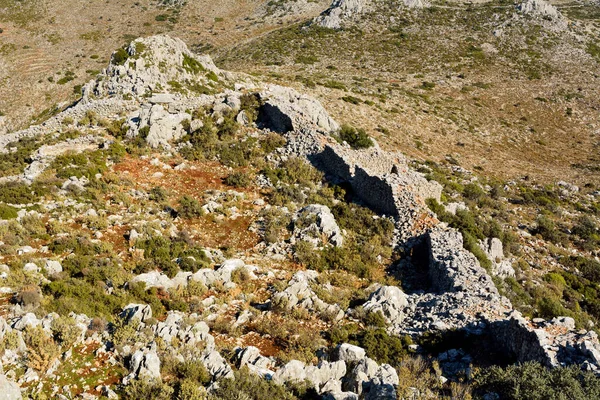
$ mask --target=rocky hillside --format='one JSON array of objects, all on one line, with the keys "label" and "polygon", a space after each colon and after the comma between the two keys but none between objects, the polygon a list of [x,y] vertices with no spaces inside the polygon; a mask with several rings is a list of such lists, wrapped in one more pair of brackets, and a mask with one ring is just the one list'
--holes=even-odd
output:
[{"label": "rocky hillside", "polygon": [[[37,125],[1,136],[0,233],[2,375],[0,383],[6,398],[302,399],[507,398],[544,389],[550,399],[562,392],[559,380],[587,399],[600,394],[600,343],[594,328],[598,318],[595,288],[600,264],[593,259],[598,243],[595,218],[577,224],[568,236],[555,228],[551,214],[530,227],[521,224],[543,207],[568,215],[590,215],[597,204],[589,189],[563,183],[558,190],[514,182],[501,187],[461,167],[413,162],[397,151],[387,151],[363,129],[335,121],[320,101],[295,89],[264,82],[253,76],[219,69],[207,55],[196,55],[178,38],[160,35],[137,39],[112,53],[110,64],[82,88],[82,97],[72,106]],[[534,374],[538,379],[532,388],[529,379]]]}]

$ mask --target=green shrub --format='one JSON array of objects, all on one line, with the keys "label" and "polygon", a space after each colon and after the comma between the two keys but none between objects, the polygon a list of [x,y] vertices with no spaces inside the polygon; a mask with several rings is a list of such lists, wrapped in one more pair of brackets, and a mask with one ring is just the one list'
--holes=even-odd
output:
[{"label": "green shrub", "polygon": [[174,389],[167,385],[157,380],[152,380],[148,381],[144,380],[135,380],[125,387],[123,394],[124,398],[135,400],[146,400],[150,399],[157,400],[172,400],[174,391]]},{"label": "green shrub", "polygon": [[249,186],[252,181],[250,177],[247,173],[239,172],[234,172],[226,177],[223,182],[227,185],[239,188],[243,188]]},{"label": "green shrub", "polygon": [[43,144],[34,138],[22,138],[16,142],[12,142],[7,146],[12,150],[6,153],[0,153],[0,176],[8,176],[20,174],[31,161],[31,157],[36,150]]},{"label": "green shrub", "polygon": [[399,366],[401,361],[408,354],[408,347],[412,342],[409,336],[398,337],[389,335],[383,328],[378,328],[376,329],[368,329],[360,342],[361,346],[366,350],[367,356],[375,360],[380,363],[386,363],[395,367]]},{"label": "green shrub", "polygon": [[128,60],[129,56],[129,54],[125,48],[119,48],[114,52],[112,56],[112,60],[113,64],[118,65],[124,65],[127,60]]},{"label": "green shrub", "polygon": [[149,200],[154,201],[158,203],[163,203],[167,201],[168,197],[167,193],[165,189],[161,187],[154,187],[148,192],[149,198]]},{"label": "green shrub", "polygon": [[541,400],[557,400],[566,398],[583,400],[600,398],[600,381],[594,376],[593,372],[582,371],[579,366],[575,365],[568,367],[560,367],[549,369],[538,363],[528,362],[523,364],[513,365],[504,368],[494,366],[480,370],[474,376],[473,388],[476,399],[487,393],[496,393],[501,399],[514,400],[520,399]]},{"label": "green shrub", "polygon": [[187,195],[182,197],[179,201],[178,215],[186,219],[190,219],[199,217],[203,215],[203,211],[201,206],[199,202],[195,199]]},{"label": "green shrub", "polygon": [[206,70],[205,69],[199,61],[198,61],[194,58],[184,53],[183,58],[183,64],[184,69],[191,73],[196,74],[197,74]]},{"label": "green shrub", "polygon": [[0,219],[4,220],[13,219],[17,218],[18,214],[16,209],[10,206],[4,204],[0,204]]},{"label": "green shrub", "polygon": [[353,149],[363,149],[368,148],[373,146],[374,144],[372,140],[367,134],[365,130],[361,128],[357,129],[348,125],[343,125],[338,133],[339,141],[348,143]]},{"label": "green shrub", "polygon": [[215,398],[221,400],[237,399],[260,400],[268,399],[289,400],[293,400],[296,398],[283,386],[250,373],[247,368],[242,368],[240,371],[234,371],[234,379],[224,379],[220,381],[218,386],[214,392]]},{"label": "green shrub", "polygon": [[247,93],[240,96],[241,108],[245,113],[251,123],[255,122],[257,120],[259,112],[261,105],[260,97],[258,93]]}]

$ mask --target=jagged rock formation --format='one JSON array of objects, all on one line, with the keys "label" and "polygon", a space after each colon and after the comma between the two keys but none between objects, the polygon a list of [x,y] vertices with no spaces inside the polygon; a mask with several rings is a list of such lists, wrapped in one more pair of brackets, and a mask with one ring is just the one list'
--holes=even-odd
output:
[{"label": "jagged rock formation", "polygon": [[[340,29],[348,21],[360,17],[360,15],[372,10],[377,6],[377,2],[372,0],[334,0],[329,8],[313,20],[313,23],[323,28],[336,29]],[[423,8],[429,6],[429,2],[425,0],[402,0],[397,2],[398,6],[402,6],[408,8]]]},{"label": "jagged rock formation", "polygon": [[257,122],[258,128],[265,128],[278,133],[286,133],[292,131],[298,131],[302,128],[312,128],[324,133],[330,133],[339,129],[338,123],[331,118],[319,101],[309,96],[300,93],[293,89],[275,85],[269,85],[266,90],[260,92],[260,98],[263,105],[260,109]]},{"label": "jagged rock formation", "polygon": [[100,75],[97,79],[85,85],[82,90],[83,95],[82,102],[86,103],[95,98],[107,96],[125,98],[133,96],[140,97],[154,93],[159,93],[169,88],[177,92],[182,84],[214,86],[214,75],[218,78],[225,78],[225,74],[216,67],[209,56],[200,56],[192,54],[183,41],[164,35],[159,35],[135,40],[124,50],[119,50],[113,54],[110,65]]},{"label": "jagged rock formation", "polygon": [[580,364],[587,370],[598,371],[600,358],[600,346],[597,335],[594,331],[581,332],[575,331],[575,323],[573,319],[568,317],[559,317],[549,321],[539,320],[529,321],[515,310],[508,319],[493,323],[490,328],[493,332],[493,338],[496,343],[520,361],[538,361],[550,367],[554,367],[563,365]]},{"label": "jagged rock formation", "polygon": [[338,320],[342,318],[344,314],[339,305],[326,303],[318,297],[311,287],[311,283],[318,277],[317,271],[300,271],[295,274],[289,282],[286,289],[273,295],[273,301],[280,307],[291,309],[295,307],[300,307],[312,311],[330,314],[334,320]]},{"label": "jagged rock formation", "polygon": [[341,28],[343,21],[356,15],[362,13],[366,2],[365,0],[334,0],[329,9],[325,11],[313,21],[318,25],[325,28],[333,29],[337,29]]},{"label": "jagged rock formation", "polygon": [[492,264],[492,274],[502,278],[515,276],[515,271],[512,266],[512,260],[504,257],[504,254],[502,242],[497,238],[489,238],[480,242],[480,246],[485,253]]},{"label": "jagged rock formation", "polygon": [[567,28],[568,24],[565,18],[556,7],[544,0],[526,0],[516,5],[517,12],[539,20],[548,28],[554,30],[563,30]]},{"label": "jagged rock formation", "polygon": [[294,221],[293,239],[298,240],[307,241],[318,247],[324,244],[329,243],[340,248],[343,244],[343,238],[341,230],[337,224],[333,215],[328,207],[320,204],[313,204],[303,208],[297,212]]},{"label": "jagged rock formation", "polygon": [[547,18],[553,20],[559,20],[563,18],[561,13],[553,6],[549,3],[544,0],[527,0],[517,5],[517,9],[524,14],[529,15],[536,17]]}]

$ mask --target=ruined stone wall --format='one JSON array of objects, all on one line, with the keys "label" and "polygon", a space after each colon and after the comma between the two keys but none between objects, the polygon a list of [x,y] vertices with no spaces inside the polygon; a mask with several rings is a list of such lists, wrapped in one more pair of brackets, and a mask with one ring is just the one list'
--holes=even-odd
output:
[{"label": "ruined stone wall", "polygon": [[429,258],[429,273],[434,290],[441,292],[468,292],[474,294],[500,296],[491,278],[481,266],[473,254],[463,248],[463,239],[461,233],[452,228],[436,228],[428,234]]},{"label": "ruined stone wall", "polygon": [[354,178],[350,182],[355,193],[370,207],[380,213],[390,216],[397,217],[399,213],[393,188],[385,178],[370,175],[362,168],[356,166]]},{"label": "ruined stone wall", "polygon": [[546,352],[541,344],[541,339],[538,333],[527,326],[527,321],[522,318],[518,313],[513,313],[509,319],[495,321],[490,324],[489,331],[490,336],[497,347],[508,354],[512,358],[519,362],[537,361],[549,367],[552,363]]}]

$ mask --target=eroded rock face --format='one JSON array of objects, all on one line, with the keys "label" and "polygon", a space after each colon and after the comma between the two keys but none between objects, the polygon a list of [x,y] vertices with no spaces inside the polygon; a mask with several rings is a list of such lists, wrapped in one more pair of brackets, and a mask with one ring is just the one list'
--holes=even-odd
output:
[{"label": "eroded rock face", "polygon": [[315,280],[318,275],[316,271],[309,270],[307,271],[300,271],[295,274],[289,282],[286,289],[273,295],[273,301],[281,307],[291,309],[294,307],[301,307],[311,311],[326,313],[330,314],[337,321],[343,317],[344,313],[338,304],[329,304],[320,299],[316,294],[311,287],[311,283]]},{"label": "eroded rock face", "polygon": [[291,88],[274,85],[269,85],[266,90],[260,92],[260,98],[263,104],[259,110],[257,123],[258,127],[270,130],[281,134],[292,131],[298,131],[301,129],[311,128],[326,134],[339,130],[339,124],[331,118],[319,101],[309,96],[302,94]]},{"label": "eroded rock face", "polygon": [[537,361],[549,367],[555,367],[563,365],[579,364],[592,371],[600,371],[600,344],[597,334],[592,331],[576,331],[574,319],[567,317],[558,317],[550,321],[528,321],[518,311],[514,311],[507,319],[494,322],[490,327],[490,335],[498,346],[503,349],[520,362],[531,361]]},{"label": "eroded rock face", "polygon": [[0,374],[0,400],[18,400],[22,399],[22,395],[18,384],[14,382],[9,380],[4,374]]},{"label": "eroded rock face", "polygon": [[131,303],[123,308],[123,310],[120,315],[124,319],[127,324],[136,319],[141,322],[144,322],[151,318],[152,318],[152,310],[149,305],[137,304]]},{"label": "eroded rock face", "polygon": [[177,82],[181,84],[187,82],[205,85],[210,85],[211,80],[206,77],[207,72],[211,72],[221,77],[225,75],[215,66],[209,56],[199,56],[191,53],[183,41],[166,35],[156,35],[151,37],[136,39],[126,49],[115,52],[108,67],[100,75],[103,79],[98,79],[85,85],[83,89],[83,102],[88,102],[96,97],[109,96],[142,96],[152,93],[159,93],[172,85],[168,82]]},{"label": "eroded rock face", "polygon": [[559,20],[563,18],[561,13],[553,6],[545,0],[526,0],[516,6],[518,10],[524,14],[530,15],[532,16],[546,18],[554,20]]},{"label": "eroded rock face", "polygon": [[[321,27],[331,29],[341,29],[350,21],[358,18],[366,12],[376,10],[377,5],[375,1],[371,0],[334,0],[329,8],[313,20],[313,23]],[[398,7],[415,8],[423,8],[429,6],[429,2],[425,0],[400,0],[395,2]]]},{"label": "eroded rock face", "polygon": [[512,260],[504,258],[503,243],[497,238],[488,238],[481,242],[480,241],[480,246],[485,253],[492,264],[492,274],[503,278],[515,276],[515,271],[512,266]]},{"label": "eroded rock face", "polygon": [[133,354],[130,361],[130,375],[124,378],[124,383],[127,383],[133,379],[161,379],[160,370],[160,360],[156,352],[151,349],[140,349]]},{"label": "eroded rock face", "polygon": [[343,246],[343,238],[342,233],[334,218],[328,206],[317,204],[313,204],[303,208],[297,212],[294,222],[294,239],[307,241],[318,247],[322,246],[325,243],[330,243],[337,247]]},{"label": "eroded rock face", "polygon": [[383,286],[374,292],[369,299],[363,306],[364,310],[368,312],[381,312],[388,322],[389,323],[400,323],[404,314],[404,310],[408,305],[407,297],[398,287],[392,286]]},{"label": "eroded rock face", "polygon": [[334,29],[340,29],[344,21],[347,19],[362,13],[365,6],[366,0],[334,0],[329,8],[313,21],[318,25],[325,28]]}]

